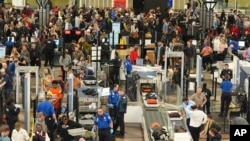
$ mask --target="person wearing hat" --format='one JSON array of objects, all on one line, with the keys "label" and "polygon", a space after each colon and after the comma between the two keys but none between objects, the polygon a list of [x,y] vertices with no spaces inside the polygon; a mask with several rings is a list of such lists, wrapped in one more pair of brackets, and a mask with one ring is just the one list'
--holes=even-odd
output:
[{"label": "person wearing hat", "polygon": [[65,114],[62,118],[61,123],[60,121],[57,127],[57,137],[61,137],[61,141],[69,141],[74,140],[74,137],[69,134],[68,131],[70,129],[81,128],[82,126],[81,124],[77,123],[72,120],[69,120],[67,116]]}]

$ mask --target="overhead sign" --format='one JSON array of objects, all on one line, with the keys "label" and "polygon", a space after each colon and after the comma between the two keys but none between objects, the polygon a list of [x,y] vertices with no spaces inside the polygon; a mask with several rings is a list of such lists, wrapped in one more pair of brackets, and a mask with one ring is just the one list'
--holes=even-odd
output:
[{"label": "overhead sign", "polygon": [[13,6],[18,7],[24,7],[26,4],[26,0],[12,0],[12,2]]},{"label": "overhead sign", "polygon": [[114,2],[113,6],[114,4],[114,7],[126,8],[126,4],[127,0],[115,0],[112,2]]},{"label": "overhead sign", "polygon": [[167,0],[167,7],[169,8],[173,8],[173,0]]},{"label": "overhead sign", "polygon": [[71,31],[70,30],[66,30],[64,31],[65,35],[70,35],[71,33]]}]

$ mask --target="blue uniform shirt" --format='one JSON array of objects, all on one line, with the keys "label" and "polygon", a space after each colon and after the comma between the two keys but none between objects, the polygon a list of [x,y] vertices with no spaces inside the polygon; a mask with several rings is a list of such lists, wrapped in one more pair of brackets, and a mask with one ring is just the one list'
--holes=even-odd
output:
[{"label": "blue uniform shirt", "polygon": [[36,112],[42,112],[47,116],[53,116],[51,115],[55,114],[54,108],[52,104],[48,101],[44,101],[42,102],[38,105],[38,106],[36,110]]},{"label": "blue uniform shirt", "polygon": [[125,59],[124,66],[126,69],[126,70],[131,72],[132,70],[132,65],[131,61],[127,59],[126,61]]},{"label": "blue uniform shirt", "polygon": [[234,40],[230,42],[229,41],[228,46],[233,45],[232,51],[237,51],[239,47],[238,42],[239,41],[234,41]]},{"label": "blue uniform shirt", "polygon": [[112,90],[109,96],[108,97],[108,102],[109,104],[113,104],[115,107],[117,104],[119,99],[119,95],[117,91]]},{"label": "blue uniform shirt", "polygon": [[[195,104],[195,102],[191,100],[188,100],[188,104],[183,103],[185,102],[182,103],[182,107],[184,110],[189,106]],[[191,117],[190,116],[188,112],[186,112],[186,117],[187,119]],[[193,110],[191,108],[191,106],[189,110]]]},{"label": "blue uniform shirt", "polygon": [[233,85],[231,81],[227,80],[225,81],[223,81],[220,86],[222,90],[222,92],[229,93],[230,93]]},{"label": "blue uniform shirt", "polygon": [[126,113],[127,107],[127,97],[124,95],[120,96],[119,95],[119,99],[117,103],[118,112],[122,113]]},{"label": "blue uniform shirt", "polygon": [[97,115],[95,118],[94,124],[99,128],[97,129],[105,129],[110,127],[110,124],[112,121],[111,117],[106,113],[105,113],[101,116]]}]

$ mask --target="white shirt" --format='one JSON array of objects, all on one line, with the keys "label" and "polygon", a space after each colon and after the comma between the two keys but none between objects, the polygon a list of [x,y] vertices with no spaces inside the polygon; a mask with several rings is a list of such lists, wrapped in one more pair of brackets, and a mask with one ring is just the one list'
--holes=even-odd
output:
[{"label": "white shirt", "polygon": [[45,137],[45,141],[50,141],[50,139],[47,133],[48,132],[44,132],[46,133]]},{"label": "white shirt", "polygon": [[131,24],[131,33],[136,32],[140,31],[139,30],[137,27],[136,28],[134,23],[132,26]]},{"label": "white shirt", "polygon": [[79,17],[76,16],[75,19],[75,28],[79,28],[80,24],[80,20]]},{"label": "white shirt", "polygon": [[215,38],[213,41],[214,49],[214,51],[219,51],[220,42],[221,42],[219,38]]},{"label": "white shirt", "polygon": [[190,107],[193,105],[190,105],[185,108],[187,109],[185,109],[188,114],[189,112],[190,118],[190,126],[193,127],[200,127],[202,123],[203,124],[207,122],[207,116],[203,111],[199,110],[190,110]]},{"label": "white shirt", "polygon": [[12,141],[25,141],[29,140],[29,136],[26,130],[21,128],[20,129],[18,132],[15,128],[12,132],[12,136],[11,137]]}]

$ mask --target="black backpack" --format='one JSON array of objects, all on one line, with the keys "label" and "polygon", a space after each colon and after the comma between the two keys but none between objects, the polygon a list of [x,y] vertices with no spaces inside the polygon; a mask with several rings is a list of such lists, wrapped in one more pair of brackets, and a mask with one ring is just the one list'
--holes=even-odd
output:
[{"label": "black backpack", "polygon": [[149,93],[147,94],[146,95],[146,100],[149,99],[157,99],[157,95],[153,93]]}]

